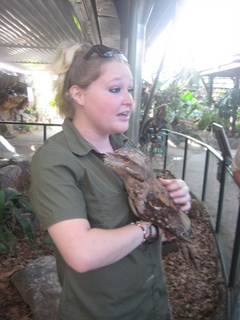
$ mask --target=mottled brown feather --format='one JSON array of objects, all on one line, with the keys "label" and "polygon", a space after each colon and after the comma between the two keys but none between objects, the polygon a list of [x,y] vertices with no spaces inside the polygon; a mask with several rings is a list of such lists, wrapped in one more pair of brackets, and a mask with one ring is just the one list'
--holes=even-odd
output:
[{"label": "mottled brown feather", "polygon": [[[189,241],[188,231],[183,220],[188,220],[187,216],[182,212],[179,209],[173,202],[164,186],[156,178],[153,173],[151,162],[147,155],[135,148],[122,148],[115,151],[115,153],[108,153],[105,158],[105,164],[115,172],[123,176],[125,185],[129,198],[129,202],[134,213],[137,216],[142,220],[149,221],[175,236],[180,240]],[[186,217],[183,219],[183,214]]]}]

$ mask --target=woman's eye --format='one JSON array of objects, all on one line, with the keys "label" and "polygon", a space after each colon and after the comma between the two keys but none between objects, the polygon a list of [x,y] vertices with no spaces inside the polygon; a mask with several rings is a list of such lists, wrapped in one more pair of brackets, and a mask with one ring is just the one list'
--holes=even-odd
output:
[{"label": "woman's eye", "polygon": [[120,92],[120,88],[116,87],[117,88],[112,88],[108,90],[112,93],[116,93]]},{"label": "woman's eye", "polygon": [[133,88],[129,88],[128,91],[130,93],[131,93],[135,90]]}]

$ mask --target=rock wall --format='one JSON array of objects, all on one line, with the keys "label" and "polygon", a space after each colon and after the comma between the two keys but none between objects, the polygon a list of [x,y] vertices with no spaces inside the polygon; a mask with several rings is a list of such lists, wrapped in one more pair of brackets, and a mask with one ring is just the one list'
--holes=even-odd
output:
[{"label": "rock wall", "polygon": [[30,184],[30,165],[29,161],[26,161],[20,158],[11,158],[10,160],[4,159],[0,159],[0,185],[2,189],[5,189],[9,187],[14,189],[26,196],[28,196],[29,192]]},{"label": "rock wall", "polygon": [[56,320],[56,314],[59,302],[61,292],[61,288],[58,279],[57,275],[55,258],[52,256],[48,256],[44,257],[41,257],[31,262],[24,268],[14,273],[11,279],[12,282],[19,292],[24,301],[29,305],[34,316],[34,320],[41,320],[45,319],[50,320]]},{"label": "rock wall", "polygon": [[0,69],[0,121],[15,121],[19,122],[22,121],[22,115],[25,109],[33,106],[35,102],[29,102],[28,99],[27,87],[29,87],[28,79],[26,75],[19,73],[15,73],[4,69]]}]

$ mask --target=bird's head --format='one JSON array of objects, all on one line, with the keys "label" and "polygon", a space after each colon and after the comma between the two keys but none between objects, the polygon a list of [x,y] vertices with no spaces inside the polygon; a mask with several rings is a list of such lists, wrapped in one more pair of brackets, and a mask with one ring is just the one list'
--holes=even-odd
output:
[{"label": "bird's head", "polygon": [[114,171],[126,178],[130,177],[142,181],[146,181],[152,173],[152,166],[150,160],[144,153],[137,149],[133,148],[122,148],[117,150],[113,153],[107,153],[104,160],[105,164]]}]

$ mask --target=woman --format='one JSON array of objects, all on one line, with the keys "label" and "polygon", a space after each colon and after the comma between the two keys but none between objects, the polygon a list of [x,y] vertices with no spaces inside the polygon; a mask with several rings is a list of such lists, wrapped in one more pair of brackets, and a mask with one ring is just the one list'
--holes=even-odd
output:
[{"label": "woman", "polygon": [[[122,178],[108,168],[103,161],[103,153],[112,152],[121,147],[135,147],[134,143],[122,134],[128,129],[128,123],[133,107],[133,100],[132,96],[133,80],[127,61],[120,51],[99,45],[92,47],[86,44],[67,43],[61,46],[54,65],[54,70],[58,75],[56,86],[58,107],[65,118],[62,131],[46,141],[33,157],[31,168],[31,201],[42,224],[48,231],[55,244],[58,275],[62,288],[58,317],[62,320],[108,320],[137,320],[171,319],[167,292],[161,258],[161,242],[157,240],[159,230],[147,222],[132,223],[136,220],[129,206]],[[180,205],[182,210],[190,210],[190,198],[187,185],[181,180],[161,180],[169,192],[175,203]]]}]

